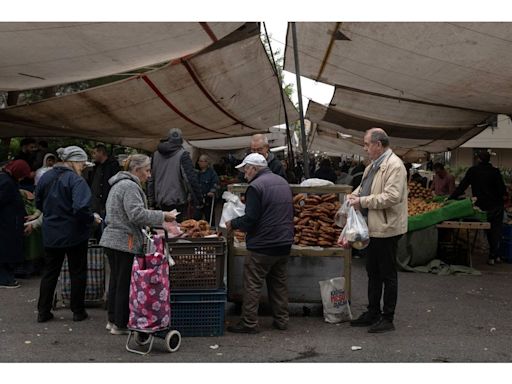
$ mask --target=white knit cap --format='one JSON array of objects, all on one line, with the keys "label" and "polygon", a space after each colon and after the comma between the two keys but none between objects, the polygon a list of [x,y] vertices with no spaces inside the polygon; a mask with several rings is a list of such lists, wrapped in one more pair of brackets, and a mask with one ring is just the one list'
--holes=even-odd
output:
[{"label": "white knit cap", "polygon": [[85,151],[81,148],[77,146],[67,146],[69,147],[61,148],[57,149],[57,153],[59,157],[62,161],[71,161],[78,162],[87,161],[87,155]]}]

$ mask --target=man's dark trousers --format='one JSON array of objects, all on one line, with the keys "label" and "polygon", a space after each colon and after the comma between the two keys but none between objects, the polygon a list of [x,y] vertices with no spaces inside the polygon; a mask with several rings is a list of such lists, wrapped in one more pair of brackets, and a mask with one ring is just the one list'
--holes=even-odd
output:
[{"label": "man's dark trousers", "polygon": [[286,326],[289,320],[288,307],[287,272],[288,255],[276,256],[271,256],[251,251],[249,251],[249,255],[246,256],[244,266],[244,293],[241,319],[246,327],[256,327],[258,322],[258,309],[261,291],[264,280],[267,284],[268,296],[275,322],[280,325]]},{"label": "man's dark trousers", "polygon": [[396,262],[397,245],[401,235],[392,237],[386,238],[379,238],[371,237],[368,248],[366,266],[368,277],[368,301],[369,299],[368,311],[371,315],[380,316],[381,312],[381,296],[384,289],[382,317],[390,321],[393,321],[395,309],[397,301],[398,285]]}]

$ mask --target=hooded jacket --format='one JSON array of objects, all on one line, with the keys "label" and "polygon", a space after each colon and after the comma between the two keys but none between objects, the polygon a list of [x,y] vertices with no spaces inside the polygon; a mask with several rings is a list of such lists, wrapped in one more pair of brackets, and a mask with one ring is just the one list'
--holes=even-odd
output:
[{"label": "hooded jacket", "polygon": [[181,144],[172,143],[168,140],[159,144],[157,149],[152,158],[152,176],[148,181],[148,197],[150,205],[159,207],[166,206],[187,204],[190,199],[195,207],[203,204],[203,200],[200,186],[196,172],[189,154]]},{"label": "hooded jacket", "polygon": [[140,181],[137,177],[126,171],[121,171],[112,177],[109,181],[111,188],[106,204],[106,227],[102,235],[100,242],[101,246],[111,249],[134,254],[143,254],[143,236],[141,229],[149,225],[161,226],[164,221],[164,215],[162,211],[147,210],[147,200],[141,186]]},{"label": "hooded jacket", "polygon": [[91,198],[90,189],[85,180],[71,169],[62,165],[56,165],[41,177],[36,188],[36,208],[43,212],[43,222],[42,229],[44,246],[52,248],[64,248],[74,246],[88,240],[91,226],[94,220],[90,206]]}]

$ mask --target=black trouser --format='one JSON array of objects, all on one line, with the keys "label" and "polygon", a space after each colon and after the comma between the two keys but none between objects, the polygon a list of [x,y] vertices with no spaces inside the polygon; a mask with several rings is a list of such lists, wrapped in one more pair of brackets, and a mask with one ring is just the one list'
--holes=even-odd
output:
[{"label": "black trouser", "polygon": [[75,246],[63,248],[45,248],[45,263],[43,275],[40,285],[40,292],[38,304],[38,313],[48,313],[51,311],[55,289],[65,256],[67,256],[71,285],[70,309],[75,313],[82,313],[85,309],[85,295],[87,276],[87,257],[88,241],[85,241]]},{"label": "black trouser", "polygon": [[503,225],[504,207],[500,207],[490,210],[486,211],[487,215],[487,220],[490,224],[491,228],[487,232],[487,237],[489,245],[489,259],[494,259],[499,257],[499,250],[500,244],[502,237]]},{"label": "black trouser", "polygon": [[379,238],[371,237],[368,248],[366,266],[368,277],[368,302],[369,300],[368,311],[375,316],[380,316],[381,312],[381,298],[384,289],[382,316],[388,320],[393,321],[397,299],[398,289],[398,284],[396,264],[396,254],[398,241],[401,235],[387,238]]},{"label": "black trouser", "polygon": [[171,211],[174,209],[181,213],[176,217],[176,221],[179,223],[190,218],[191,215],[189,211],[189,206],[188,204],[185,204],[181,205],[162,205],[158,207],[163,211]]},{"label": "black trouser", "polygon": [[131,273],[134,256],[133,254],[105,248],[105,251],[108,257],[110,268],[110,276],[108,298],[108,321],[115,324],[118,328],[126,328],[129,320],[129,293],[130,289]]}]

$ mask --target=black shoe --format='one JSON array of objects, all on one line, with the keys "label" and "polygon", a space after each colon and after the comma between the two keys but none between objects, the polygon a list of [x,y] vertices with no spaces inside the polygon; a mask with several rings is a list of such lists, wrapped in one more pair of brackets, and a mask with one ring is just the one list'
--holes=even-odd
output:
[{"label": "black shoe", "polygon": [[283,331],[288,329],[288,324],[280,324],[275,321],[273,321],[272,326],[275,329]]},{"label": "black shoe", "polygon": [[82,321],[88,318],[88,316],[87,312],[83,311],[83,312],[74,313],[73,316],[73,321],[77,322],[78,321]]},{"label": "black shoe", "polygon": [[354,327],[361,327],[370,326],[376,323],[380,320],[380,315],[369,314],[371,313],[369,312],[364,312],[364,313],[357,318],[357,319],[350,321],[350,325]]},{"label": "black shoe", "polygon": [[240,333],[255,334],[259,333],[259,330],[255,327],[249,327],[245,326],[242,322],[240,322],[236,324],[237,325],[227,327],[227,331],[234,333]]},{"label": "black shoe", "polygon": [[53,319],[54,317],[54,315],[50,312],[42,312],[38,314],[37,318],[37,322],[41,323],[46,322]]},{"label": "black shoe", "polygon": [[370,327],[368,330],[369,333],[381,333],[395,330],[395,328],[392,321],[389,320],[381,317],[380,321]]}]

